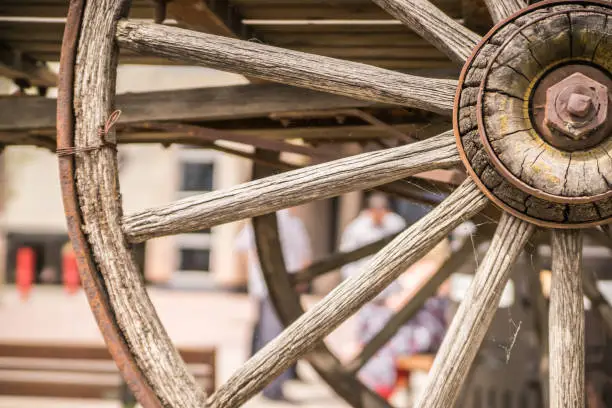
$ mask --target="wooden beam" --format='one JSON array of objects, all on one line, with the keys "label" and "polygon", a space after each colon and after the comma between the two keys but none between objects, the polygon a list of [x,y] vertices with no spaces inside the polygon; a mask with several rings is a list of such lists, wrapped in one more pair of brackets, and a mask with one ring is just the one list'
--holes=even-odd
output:
[{"label": "wooden beam", "polygon": [[[11,0],[3,0],[0,3],[0,16],[38,17],[53,18],[62,18],[66,17],[68,9],[68,1],[33,1]],[[154,11],[153,2],[134,1],[129,13],[129,18],[138,18],[153,19],[154,15]]]},{"label": "wooden beam", "polygon": [[[364,125],[364,126],[307,127],[300,127],[284,129],[235,129],[241,136],[264,139],[275,139],[279,140],[300,139],[307,141],[323,143],[340,143],[358,140],[376,139],[385,136],[380,130],[373,127]],[[186,132],[142,131],[127,129],[123,130],[119,127],[117,133],[117,139],[120,144],[143,144],[158,143],[163,145],[178,144],[204,145],[208,146],[210,142],[203,143],[202,139]],[[0,131],[0,144],[11,145],[32,145],[55,150],[55,129],[49,129],[29,131],[20,130],[14,131]],[[433,125],[424,132],[419,132],[424,126],[420,123],[396,125],[394,129],[409,133],[430,136],[447,130],[450,126],[445,124]],[[430,178],[455,184],[459,177],[452,171],[440,171],[415,176]],[[0,106],[2,106],[2,98],[0,98]],[[0,119],[4,115],[0,111]],[[215,128],[210,132],[217,132]],[[226,129],[218,132],[226,132]],[[429,132],[430,128],[434,132]]]},{"label": "wooden beam", "polygon": [[[301,127],[281,129],[241,129],[240,133],[246,135],[254,135],[265,137],[283,139],[294,139],[317,140],[321,142],[331,142],[339,140],[353,140],[383,138],[388,138],[392,136],[373,126],[337,126],[335,127]],[[409,123],[393,126],[393,128],[407,134],[431,135],[439,133],[451,127],[446,123],[433,124],[425,130],[423,123]]]},{"label": "wooden beam", "polygon": [[252,30],[242,24],[242,18],[237,9],[226,0],[213,1],[213,2],[201,0],[173,0],[167,3],[167,11],[169,16],[175,19],[182,25],[194,30],[236,38],[249,39],[252,34]]},{"label": "wooden beam", "polygon": [[[259,138],[285,140],[290,139],[302,139],[307,141],[325,143],[333,143],[369,139],[374,139],[386,136],[382,131],[371,126],[362,126],[309,127],[305,127],[268,129],[264,128],[248,130],[249,129],[240,129],[238,130],[242,136],[246,136]],[[189,140],[194,140],[198,139],[183,132],[140,132],[122,131],[118,133],[118,139],[120,143],[162,143],[174,140],[182,140],[184,144]],[[394,128],[408,133],[417,131],[424,126],[419,123],[415,124],[406,124],[394,126]],[[434,127],[440,133],[448,129],[448,125]]]},{"label": "wooden beam", "polygon": [[[361,20],[391,20],[393,17],[381,10],[370,0],[348,0],[340,1],[318,0],[298,1],[276,0],[232,0],[243,12],[247,19],[262,19],[266,20],[277,19],[305,19],[318,20],[322,19]],[[455,0],[433,0],[432,3],[443,10],[446,14],[454,18],[460,17],[460,8]]]},{"label": "wooden beam", "polygon": [[37,60],[26,54],[18,50],[13,49],[4,44],[0,43],[0,76],[4,76],[13,79],[25,79],[35,86],[40,86],[53,87],[57,85],[57,75],[47,67],[45,63]]},{"label": "wooden beam", "polygon": [[[257,38],[252,27],[247,26],[242,23],[243,17],[238,10],[236,6],[231,4],[228,0],[217,0],[213,1],[197,0],[174,0],[167,2],[167,13],[182,25],[190,29],[223,36],[248,40]],[[246,77],[252,83],[263,83],[267,82],[256,78]]]},{"label": "wooden beam", "polygon": [[[375,106],[372,102],[354,100],[350,98],[277,84],[250,84],[244,85],[194,89],[123,94],[117,96],[116,106],[123,111],[118,123],[123,124],[145,121],[188,120],[221,120],[268,116],[270,113],[295,110],[328,109],[366,107]],[[0,130],[26,130],[55,128],[56,102],[53,98],[29,97],[0,97]]]}]

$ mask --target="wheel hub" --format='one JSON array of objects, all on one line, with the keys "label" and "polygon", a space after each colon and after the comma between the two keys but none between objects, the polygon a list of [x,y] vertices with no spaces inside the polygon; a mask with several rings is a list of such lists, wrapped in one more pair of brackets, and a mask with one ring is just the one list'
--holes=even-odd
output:
[{"label": "wheel hub", "polygon": [[517,216],[539,225],[566,228],[596,225],[612,221],[612,104],[609,100],[612,87],[612,8],[599,1],[570,1],[543,2],[526,9],[498,25],[486,36],[463,68],[455,103],[454,124],[461,156],[470,174],[480,187],[497,205]]},{"label": "wheel hub", "polygon": [[589,149],[600,144],[610,133],[612,125],[612,121],[607,120],[611,114],[612,104],[608,104],[608,94],[612,86],[612,82],[606,73],[599,68],[590,65],[580,64],[572,64],[554,69],[545,75],[536,86],[530,98],[530,109],[532,122],[537,133],[553,147],[569,152]]}]

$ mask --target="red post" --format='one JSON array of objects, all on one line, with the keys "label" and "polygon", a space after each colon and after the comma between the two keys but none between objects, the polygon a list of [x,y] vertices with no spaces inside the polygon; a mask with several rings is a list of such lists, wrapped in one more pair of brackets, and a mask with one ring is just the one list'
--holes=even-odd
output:
[{"label": "red post", "polygon": [[67,293],[72,294],[76,293],[80,285],[80,277],[78,271],[76,259],[75,254],[73,250],[70,241],[62,248],[62,269],[63,281],[65,289]]},{"label": "red post", "polygon": [[35,257],[35,253],[33,249],[29,247],[22,247],[17,250],[16,257],[16,285],[22,299],[25,300],[28,298],[31,291],[34,279]]}]

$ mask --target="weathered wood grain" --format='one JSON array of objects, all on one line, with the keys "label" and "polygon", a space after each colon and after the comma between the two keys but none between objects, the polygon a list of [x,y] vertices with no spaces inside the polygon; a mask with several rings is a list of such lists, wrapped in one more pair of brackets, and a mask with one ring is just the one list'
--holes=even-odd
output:
[{"label": "weathered wood grain", "polygon": [[422,257],[455,227],[484,208],[488,201],[471,180],[467,180],[450,195],[446,200],[419,221],[403,232],[373,258],[360,274],[345,280],[316,305],[300,317],[279,336],[234,373],[230,379],[209,398],[209,405],[214,408],[239,406],[251,397],[273,378],[310,350],[329,333],[366,303],[371,300],[410,266],[414,262]]},{"label": "weathered wood grain", "polygon": [[[354,108],[374,106],[375,103],[304,89],[273,83],[268,83],[162,91],[118,94],[115,100],[117,108],[123,110],[119,121],[120,125],[145,121],[196,120],[200,121],[239,119],[253,117],[265,117],[274,112],[320,109],[333,109]],[[52,98],[29,96],[16,97],[0,97],[0,130],[26,130],[51,128],[55,126],[55,111],[57,102]]]},{"label": "weathered wood grain", "polygon": [[453,80],[427,78],[409,75],[357,63],[293,51],[252,42],[239,40],[160,25],[127,21],[121,21],[118,26],[116,40],[121,47],[137,52],[161,56],[173,60],[180,60],[191,63],[272,81],[371,101],[409,106],[449,115],[452,111],[453,100],[457,83]]},{"label": "weathered wood grain", "polygon": [[607,16],[603,14],[588,12],[583,13],[575,12],[570,15],[571,23],[572,47],[572,56],[591,59],[597,47],[605,34]]},{"label": "weathered wood grain", "polygon": [[425,171],[453,166],[459,163],[459,158],[452,132],[447,132],[429,139],[396,148],[366,153],[292,171],[259,180],[252,181],[232,188],[194,196],[173,203],[142,211],[123,218],[123,231],[130,242],[140,242],[154,237],[198,230],[220,224],[252,217],[307,202],[339,195],[351,191],[370,188]]},{"label": "weathered wood grain", "polygon": [[612,35],[609,34],[612,32],[612,19],[609,15],[607,17],[604,29],[602,30],[604,34],[598,43],[592,56],[592,61],[598,64],[604,68],[608,70],[612,69],[612,61],[610,57],[612,46]]},{"label": "weathered wood grain", "polygon": [[549,311],[550,384],[550,408],[583,408],[585,404],[585,373],[584,368],[585,336],[584,310],[582,280],[582,233],[578,230],[554,230],[552,234],[552,276]]},{"label": "weathered wood grain", "polygon": [[513,264],[534,231],[535,226],[505,213],[501,217],[497,230],[485,257],[480,265],[468,290],[450,326],[430,372],[428,385],[423,392],[421,400],[415,406],[419,408],[449,408],[454,406],[469,370],[496,311]]},{"label": "weathered wood grain", "polygon": [[551,16],[532,25],[527,25],[521,29],[521,35],[525,37],[529,42],[529,50],[524,50],[530,52],[537,62],[543,67],[557,62],[565,58],[571,57],[571,23],[568,14],[552,14]]},{"label": "weathered wood grain", "polygon": [[426,0],[374,0],[374,2],[427,40],[450,58],[462,64],[467,60],[480,40],[480,36],[457,22],[448,16],[430,2]]},{"label": "weathered wood grain", "polygon": [[[258,258],[269,295],[279,319],[287,327],[304,313],[299,294],[296,290],[290,275],[286,269],[279,232],[276,213],[272,213],[253,218],[252,223],[256,244]],[[355,376],[341,369],[341,363],[327,347],[324,342],[320,342],[305,358],[315,370],[331,387],[334,391],[355,408],[391,408],[384,400],[358,380]],[[253,178],[269,177],[272,173],[269,169],[253,164]],[[257,151],[256,155],[272,159],[279,156],[276,153]]]},{"label": "weathered wood grain", "polygon": [[[206,395],[188,371],[160,321],[148,296],[138,268],[123,234],[120,224],[122,212],[119,188],[116,154],[113,149],[104,148],[76,158],[76,182],[83,223],[82,228],[86,235],[98,269],[101,275],[118,324],[136,362],[163,406],[169,407],[200,408],[205,406]],[[87,3],[84,13],[76,62],[74,88],[75,136],[74,144],[78,148],[100,145],[99,127],[104,125],[114,108],[114,102],[117,49],[113,41],[116,19],[124,10],[124,2],[117,0],[102,0]],[[109,143],[115,143],[115,133],[111,130],[106,138]]]},{"label": "weathered wood grain", "polygon": [[453,273],[457,271],[466,259],[473,256],[473,246],[477,246],[482,240],[482,235],[477,235],[475,243],[470,240],[465,240],[461,248],[450,256],[439,270],[426,282],[421,287],[407,303],[389,319],[383,328],[367,343],[356,357],[345,366],[347,370],[355,373],[362,367],[392,338],[402,325],[409,321],[423,306],[428,299],[435,294],[438,289],[448,278]]},{"label": "weathered wood grain", "polygon": [[517,12],[526,7],[527,7],[527,3],[523,0],[484,0],[494,22],[496,23],[507,18],[513,14]]}]

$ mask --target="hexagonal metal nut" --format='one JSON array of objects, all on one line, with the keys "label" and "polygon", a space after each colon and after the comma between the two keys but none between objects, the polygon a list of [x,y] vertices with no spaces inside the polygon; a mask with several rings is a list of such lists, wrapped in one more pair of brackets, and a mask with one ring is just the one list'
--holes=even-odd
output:
[{"label": "hexagonal metal nut", "polygon": [[[595,131],[606,122],[608,111],[608,87],[596,81],[581,73],[575,73],[547,89],[547,97],[545,111],[545,123],[552,130],[556,130],[575,140],[579,140],[587,137]],[[573,117],[567,108],[567,103],[571,95],[576,93],[584,95],[588,95],[592,99],[593,111],[585,121],[578,117]]]}]

